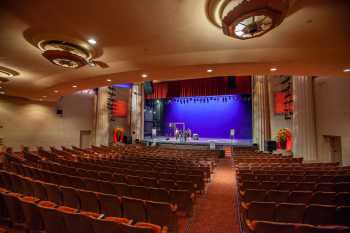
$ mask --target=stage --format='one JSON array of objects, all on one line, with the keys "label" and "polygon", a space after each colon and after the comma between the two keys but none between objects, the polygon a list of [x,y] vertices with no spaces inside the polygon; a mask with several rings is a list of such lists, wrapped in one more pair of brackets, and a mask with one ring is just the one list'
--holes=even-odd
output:
[{"label": "stage", "polygon": [[146,143],[156,143],[160,145],[178,145],[199,146],[203,146],[208,147],[212,144],[216,144],[215,145],[216,148],[220,148],[226,146],[248,147],[252,146],[252,140],[250,139],[235,139],[233,140],[225,138],[199,138],[199,140],[188,139],[186,142],[178,140],[176,140],[174,136],[169,138],[160,136],[155,138],[149,137],[145,137],[143,141]]}]

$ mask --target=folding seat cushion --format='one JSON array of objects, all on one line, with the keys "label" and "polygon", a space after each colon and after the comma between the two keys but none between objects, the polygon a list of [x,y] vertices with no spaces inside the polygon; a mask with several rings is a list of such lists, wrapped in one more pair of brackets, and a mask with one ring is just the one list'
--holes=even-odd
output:
[{"label": "folding seat cushion", "polygon": [[176,210],[176,206],[172,205],[168,203],[160,202],[155,202],[147,201],[146,204],[146,209],[148,222],[162,226],[162,227],[167,226],[170,232],[177,232],[177,221]]},{"label": "folding seat cushion", "polygon": [[140,221],[146,221],[146,213],[144,203],[144,201],[139,199],[132,198],[122,197],[123,217],[130,219],[131,219],[137,222]]},{"label": "folding seat cushion", "polygon": [[116,195],[107,194],[99,193],[98,196],[100,207],[100,213],[105,215],[106,216],[111,216],[120,217],[122,216],[121,199]]},{"label": "folding seat cushion", "polygon": [[127,175],[126,178],[128,184],[131,185],[135,185],[137,186],[141,184],[141,182],[140,177],[137,176]]},{"label": "folding seat cushion", "polygon": [[335,220],[336,218],[336,223],[337,225],[341,225],[350,227],[350,206],[338,206],[336,210],[336,215]]},{"label": "folding seat cushion", "polygon": [[174,180],[164,179],[159,179],[158,184],[159,188],[174,189],[176,189],[175,181]]},{"label": "folding seat cushion", "polygon": [[246,214],[246,217],[245,222],[248,227],[252,220],[272,221],[274,221],[275,217],[275,203],[273,202],[253,202],[246,204],[242,205]]},{"label": "folding seat cushion", "polygon": [[30,196],[26,196],[21,198],[20,197],[20,201],[22,208],[25,220],[25,228],[27,232],[34,231],[34,232],[38,232],[44,229],[44,225],[43,220],[39,211],[39,207],[35,204],[40,200],[38,199]]},{"label": "folding seat cushion", "polygon": [[65,206],[78,209],[80,208],[80,201],[77,190],[73,188],[70,187],[60,186],[60,188],[62,195],[62,204]]},{"label": "folding seat cushion", "polygon": [[141,178],[141,183],[143,186],[150,187],[157,187],[158,185],[157,180],[156,178],[148,177],[145,177]]},{"label": "folding seat cushion", "polygon": [[335,191],[338,192],[350,192],[350,182],[339,182],[335,183]]},{"label": "folding seat cushion", "polygon": [[8,193],[2,192],[2,197],[3,195],[4,202],[8,211],[9,216],[10,220],[14,226],[19,226],[23,227],[24,226],[25,218],[20,201],[19,199],[21,195],[17,193]]},{"label": "folding seat cushion", "polygon": [[80,210],[85,211],[100,213],[100,209],[98,200],[95,192],[84,190],[77,190],[78,196],[79,194],[80,204]]},{"label": "folding seat cushion", "polygon": [[248,226],[250,230],[251,231],[255,233],[295,233],[294,230],[294,225],[289,223],[283,223],[267,221],[252,221],[250,225]]},{"label": "folding seat cushion", "polygon": [[38,205],[40,213],[42,217],[44,224],[45,228],[45,232],[50,233],[66,233],[64,221],[63,216],[57,211],[56,206],[54,203],[47,201],[41,201]]},{"label": "folding seat cushion", "polygon": [[62,199],[63,199],[61,191],[58,185],[47,183],[41,182],[41,183],[44,187],[46,191],[47,195],[48,202],[49,201],[56,203],[54,204],[61,205],[62,203]]},{"label": "folding seat cushion", "polygon": [[153,201],[164,202],[169,202],[170,200],[169,191],[167,189],[159,188],[149,188],[149,200]]},{"label": "folding seat cushion", "polygon": [[338,205],[346,206],[350,206],[350,192],[340,192],[336,194],[335,201],[334,200],[335,204],[335,205],[340,206]]},{"label": "folding seat cushion", "polygon": [[127,223],[128,221],[128,219],[122,218],[113,218],[113,220],[112,220],[108,218],[103,219],[95,218],[91,218],[89,219],[90,221],[92,226],[93,232],[98,233],[124,233],[122,226],[123,223]]},{"label": "folding seat cushion", "polygon": [[308,203],[312,196],[313,192],[311,191],[291,191],[288,200],[289,203]]},{"label": "folding seat cushion", "polygon": [[306,207],[306,205],[299,203],[280,203],[276,208],[276,215],[275,220],[278,222],[298,223],[302,223],[303,221],[304,212]]},{"label": "folding seat cushion", "polygon": [[93,231],[89,217],[85,215],[79,213],[77,209],[67,207],[63,206],[61,206],[57,208],[58,213],[63,217],[66,233],[93,233]]},{"label": "folding seat cushion", "polygon": [[327,205],[316,205],[312,204],[307,207],[305,211],[304,218],[304,223],[314,225],[334,225],[335,221],[336,208],[335,206]]},{"label": "folding seat cushion", "polygon": [[122,196],[129,196],[130,194],[130,192],[129,185],[128,185],[124,183],[114,183],[114,187],[116,190],[117,195]]},{"label": "folding seat cushion", "polygon": [[95,179],[91,178],[84,178],[83,180],[85,184],[86,189],[87,189],[91,191],[100,192],[99,183],[99,181]]},{"label": "folding seat cushion", "polygon": [[345,226],[315,226],[307,224],[296,224],[294,228],[295,228],[295,233],[348,233],[350,232],[350,228]]},{"label": "folding seat cushion", "polygon": [[242,201],[243,200],[244,202],[261,201],[265,201],[266,195],[266,190],[262,189],[247,189],[244,191],[240,191],[240,196]]},{"label": "folding seat cushion", "polygon": [[292,191],[295,190],[298,184],[297,182],[280,182],[277,189],[280,190],[288,191]]},{"label": "folding seat cushion", "polygon": [[100,192],[108,194],[117,194],[117,191],[114,186],[113,182],[105,181],[100,180],[99,183],[99,188]]}]

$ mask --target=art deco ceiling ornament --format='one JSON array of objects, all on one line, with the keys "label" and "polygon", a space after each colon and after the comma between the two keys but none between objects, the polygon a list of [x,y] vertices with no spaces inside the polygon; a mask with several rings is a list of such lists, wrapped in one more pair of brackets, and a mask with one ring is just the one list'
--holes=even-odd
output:
[{"label": "art deco ceiling ornament", "polygon": [[59,66],[66,68],[79,68],[86,65],[94,66],[98,65],[103,68],[109,67],[105,63],[93,60],[95,55],[93,48],[85,43],[84,46],[77,43],[69,42],[61,40],[41,40],[37,45],[38,48],[43,51],[42,55],[52,63]]},{"label": "art deco ceiling ornament", "polygon": [[215,25],[222,28],[224,34],[231,37],[243,40],[249,39],[261,36],[268,32],[282,23],[289,9],[289,0],[209,0],[207,6],[207,12],[209,20]]}]

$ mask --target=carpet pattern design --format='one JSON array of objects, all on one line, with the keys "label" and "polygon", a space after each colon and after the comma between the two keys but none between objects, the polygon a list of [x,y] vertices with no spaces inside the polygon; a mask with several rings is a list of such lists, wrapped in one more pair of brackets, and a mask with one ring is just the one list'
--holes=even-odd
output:
[{"label": "carpet pattern design", "polygon": [[230,157],[219,162],[208,188],[207,194],[197,200],[197,205],[196,205],[189,233],[240,233],[240,228],[236,205],[236,184],[235,175],[232,166],[232,161]]}]

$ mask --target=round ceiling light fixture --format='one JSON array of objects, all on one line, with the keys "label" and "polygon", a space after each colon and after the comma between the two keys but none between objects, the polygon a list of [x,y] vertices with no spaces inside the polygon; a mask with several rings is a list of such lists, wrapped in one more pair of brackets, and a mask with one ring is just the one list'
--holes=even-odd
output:
[{"label": "round ceiling light fixture", "polygon": [[265,34],[282,23],[287,14],[290,5],[289,0],[209,0],[207,7],[207,14],[210,21],[215,25],[222,28],[224,34],[231,37],[243,40],[250,39],[261,36]]},{"label": "round ceiling light fixture", "polygon": [[91,63],[94,54],[92,50],[87,48],[87,46],[83,46],[76,44],[60,40],[43,40],[38,43],[38,47],[43,51],[42,55],[52,63],[59,66],[66,68],[78,68]]},{"label": "round ceiling light fixture", "polygon": [[10,72],[9,71],[0,69],[0,77],[7,78],[15,76],[13,75],[15,74],[13,74]]}]

